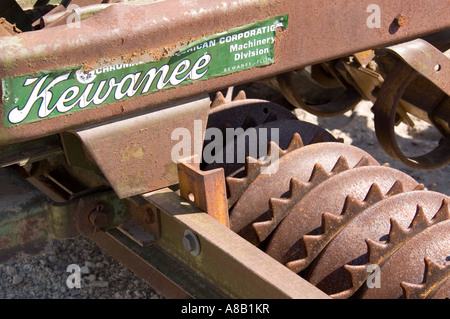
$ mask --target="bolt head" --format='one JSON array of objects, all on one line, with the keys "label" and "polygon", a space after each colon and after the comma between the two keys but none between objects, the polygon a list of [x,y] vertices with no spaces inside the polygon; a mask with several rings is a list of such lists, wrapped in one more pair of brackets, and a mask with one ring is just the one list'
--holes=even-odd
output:
[{"label": "bolt head", "polygon": [[95,211],[91,213],[88,218],[91,224],[95,226],[100,228],[107,227],[109,223],[109,218],[107,214],[103,212]]},{"label": "bolt head", "polygon": [[187,252],[188,252],[195,256],[199,255],[200,251],[200,244],[198,239],[196,235],[191,231],[190,230],[186,230],[185,232],[182,240],[183,246]]},{"label": "bolt head", "polygon": [[156,220],[156,214],[154,210],[150,208],[147,208],[146,211],[146,215],[144,219],[145,222],[149,224],[154,224]]},{"label": "bolt head", "polygon": [[395,20],[399,27],[400,25],[400,27],[406,25],[407,21],[407,17],[403,14],[401,14],[397,16]]},{"label": "bolt head", "polygon": [[186,251],[190,252],[194,250],[195,245],[194,240],[191,235],[188,235],[183,237],[183,245]]}]

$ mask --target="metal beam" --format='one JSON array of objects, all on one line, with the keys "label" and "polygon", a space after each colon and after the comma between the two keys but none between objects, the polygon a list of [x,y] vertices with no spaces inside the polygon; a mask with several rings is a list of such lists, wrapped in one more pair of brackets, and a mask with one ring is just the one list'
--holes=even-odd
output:
[{"label": "metal beam", "polygon": [[[92,108],[66,115],[63,122],[58,118],[51,118],[45,121],[45,125],[39,122],[5,128],[0,128],[0,145],[7,144],[54,133],[159,106],[171,102],[281,73],[366,50],[402,42],[449,28],[450,0],[429,0],[425,7],[423,1],[398,1],[384,0],[376,1],[381,25],[368,24],[371,18],[370,4],[374,1],[282,0],[222,0],[218,1],[198,0],[187,5],[185,1],[175,0],[157,2],[139,6],[124,4],[111,5],[93,17],[82,21],[79,28],[71,28],[66,25],[0,38],[0,79],[51,70],[73,67],[95,68],[122,63],[131,59],[158,59],[169,56],[179,48],[195,40],[234,28],[281,15],[289,15],[289,27],[277,35],[274,48],[275,62],[264,67],[254,68],[179,87],[175,90],[166,90],[124,101],[118,101],[102,107]],[[400,26],[397,21],[400,14],[403,18]]]},{"label": "metal beam", "polygon": [[[161,236],[156,244],[189,268],[202,279],[221,290],[223,294],[233,298],[252,299],[291,299],[316,299],[329,298],[327,295],[287,268],[248,242],[207,214],[198,209],[169,189],[165,189],[142,195],[148,202],[154,205],[160,210]],[[187,249],[185,242],[188,235],[195,237],[194,245],[198,245],[196,254]]]}]

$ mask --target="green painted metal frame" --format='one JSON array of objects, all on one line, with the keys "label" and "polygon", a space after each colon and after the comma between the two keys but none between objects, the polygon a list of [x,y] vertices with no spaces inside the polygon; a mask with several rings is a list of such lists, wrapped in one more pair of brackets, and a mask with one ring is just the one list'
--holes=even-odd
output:
[{"label": "green painted metal frame", "polygon": [[[160,235],[153,245],[142,247],[115,230],[105,233],[97,233],[88,237],[166,297],[171,298],[227,298],[250,299],[330,299],[327,295],[239,236],[209,215],[178,195],[172,190],[168,188],[146,194],[141,197],[157,208],[160,222]],[[197,256],[187,252],[183,244],[183,237],[187,229],[198,237],[200,252]]]}]

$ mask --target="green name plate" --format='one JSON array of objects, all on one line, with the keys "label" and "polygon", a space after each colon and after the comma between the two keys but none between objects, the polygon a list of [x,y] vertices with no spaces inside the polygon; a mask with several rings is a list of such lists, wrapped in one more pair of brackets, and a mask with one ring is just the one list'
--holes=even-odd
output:
[{"label": "green name plate", "polygon": [[49,71],[36,74],[2,79],[3,94],[4,124],[7,127],[34,122],[97,107],[115,102],[153,93],[159,91],[221,76],[248,69],[272,64],[274,60],[274,45],[277,27],[287,28],[288,16],[283,15],[210,36],[191,43],[171,56],[158,61],[111,65],[86,72],[80,67]]}]

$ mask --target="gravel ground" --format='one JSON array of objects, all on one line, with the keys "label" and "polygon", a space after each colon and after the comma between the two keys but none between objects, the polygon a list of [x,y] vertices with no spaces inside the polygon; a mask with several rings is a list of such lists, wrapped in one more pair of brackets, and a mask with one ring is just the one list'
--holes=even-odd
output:
[{"label": "gravel ground", "polygon": [[[17,262],[5,264],[0,267],[0,299],[133,299],[158,299],[162,298],[154,290],[90,241],[80,237],[81,238],[54,241],[52,251],[46,254],[33,257]],[[66,271],[70,264],[78,264],[81,269],[81,288],[69,289],[66,282],[70,273]]]},{"label": "gravel ground", "polygon": [[[163,298],[151,288],[88,240],[81,238],[67,240],[55,241],[51,253],[0,266],[0,298],[23,298],[48,299],[53,298],[98,299],[105,298],[126,299]],[[316,117],[299,110],[295,110],[299,119],[317,124],[327,129],[336,137],[343,138],[345,143],[356,145],[367,151],[381,163],[389,163],[392,167],[402,170],[424,184],[426,188],[450,195],[450,166],[430,172],[416,171],[396,162],[386,155],[377,142],[373,126],[373,115],[370,111],[371,103],[361,102],[354,111],[340,117],[325,119]],[[398,129],[400,146],[407,152],[413,152],[418,149],[423,150],[431,147],[439,135],[428,125],[422,122],[412,129],[403,124]],[[66,270],[69,264],[76,264],[82,267],[82,280],[80,289],[69,289],[66,284],[69,274]]]}]

